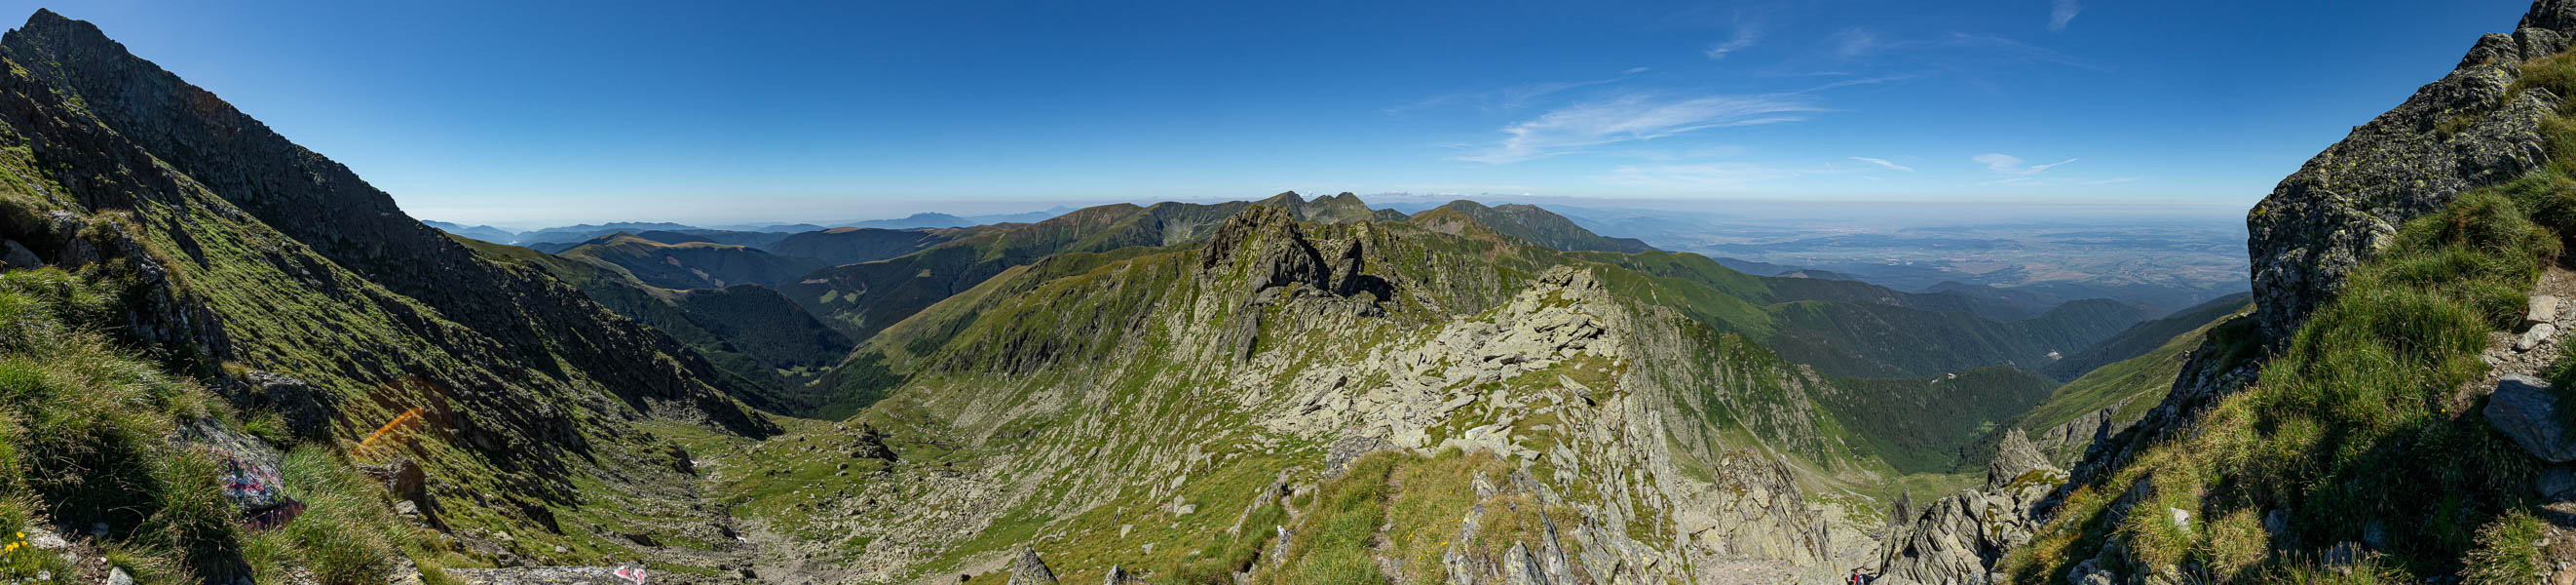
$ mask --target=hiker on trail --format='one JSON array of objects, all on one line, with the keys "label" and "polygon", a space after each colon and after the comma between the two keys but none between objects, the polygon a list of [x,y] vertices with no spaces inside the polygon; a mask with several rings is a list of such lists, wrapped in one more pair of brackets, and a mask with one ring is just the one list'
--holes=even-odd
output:
[{"label": "hiker on trail", "polygon": [[1857,569],[1852,569],[1847,578],[1846,585],[1862,585],[1864,581],[1860,571]]}]

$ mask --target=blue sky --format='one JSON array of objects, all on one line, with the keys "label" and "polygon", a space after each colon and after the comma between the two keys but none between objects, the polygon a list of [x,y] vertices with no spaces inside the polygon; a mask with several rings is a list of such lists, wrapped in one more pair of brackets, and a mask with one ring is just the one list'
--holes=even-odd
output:
[{"label": "blue sky", "polygon": [[1283,190],[1611,200],[1720,209],[1729,201],[1906,202],[1971,201],[2245,209],[2311,155],[2448,70],[2481,32],[2508,31],[2529,3],[2516,0],[2301,2],[2055,0],[1826,2],[1297,2],[851,2],[798,6],[781,3],[105,2],[48,6],[95,23],[137,53],[218,94],[292,139],[349,165],[422,218],[513,225],[632,220],[699,222],[859,220],[929,210],[997,212],[1122,200],[1254,198]]}]

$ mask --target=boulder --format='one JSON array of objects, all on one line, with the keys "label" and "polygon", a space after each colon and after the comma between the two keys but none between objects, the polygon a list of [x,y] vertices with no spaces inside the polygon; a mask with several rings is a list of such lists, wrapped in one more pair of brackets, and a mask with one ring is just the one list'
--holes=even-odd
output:
[{"label": "boulder", "polygon": [[2542,295],[2530,296],[2526,314],[2522,323],[2523,328],[2528,328],[2543,324],[2554,323],[2558,310],[2559,300],[2556,296]]},{"label": "boulder", "polygon": [[2515,351],[2529,351],[2537,347],[2554,336],[2557,328],[2551,323],[2542,323],[2534,326],[2519,337],[2514,345]]},{"label": "boulder", "polygon": [[215,457],[221,467],[219,480],[224,496],[240,510],[254,515],[294,503],[283,493],[279,467],[282,456],[275,448],[255,437],[229,427],[213,419],[201,419],[180,425],[171,438],[172,443],[182,448],[205,452]]},{"label": "boulder", "polygon": [[2576,459],[2576,436],[2571,436],[2565,417],[2560,413],[2556,392],[2547,382],[2519,374],[2503,376],[2482,412],[2487,420],[2526,451],[2551,463],[2564,463]]},{"label": "boulder", "polygon": [[1058,583],[1057,577],[1032,548],[1024,547],[1012,566],[1011,577],[1007,580],[1008,585],[1053,585]]},{"label": "boulder", "polygon": [[15,240],[0,240],[0,269],[31,269],[44,267],[45,263],[33,252]]},{"label": "boulder", "polygon": [[238,407],[255,410],[266,410],[278,414],[290,433],[305,439],[321,439],[327,437],[333,421],[335,408],[329,403],[326,395],[300,379],[282,374],[253,370],[232,378],[224,387],[228,389],[227,398]]}]

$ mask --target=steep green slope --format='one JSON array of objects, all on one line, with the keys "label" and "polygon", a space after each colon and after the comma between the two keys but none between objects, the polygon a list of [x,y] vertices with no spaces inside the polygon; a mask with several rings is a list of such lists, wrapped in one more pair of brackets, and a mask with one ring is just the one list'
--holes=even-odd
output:
[{"label": "steep green slope", "polygon": [[[2333,542],[2371,540],[2380,555],[2357,568],[2376,582],[2413,582],[2415,575],[2458,575],[2476,547],[2505,547],[2485,555],[2533,555],[2542,543],[2481,539],[2481,528],[2523,522],[2537,505],[2529,494],[2542,463],[2470,411],[2480,397],[2456,392],[2488,373],[2477,357],[2490,334],[2518,320],[2524,289],[2560,251],[2560,234],[2576,232],[2576,183],[2545,170],[2515,185],[2463,195],[2443,212],[2406,223],[2390,247],[2355,270],[2346,293],[2321,308],[2260,371],[2258,381],[2240,392],[2216,397],[2186,434],[2147,446],[2101,476],[2076,488],[2037,540],[2003,565],[2020,583],[2057,582],[2078,562],[2116,540],[2135,567],[2198,565],[2197,571],[2246,578],[2295,579],[2324,572],[2312,558],[2278,554],[2262,538],[2247,543],[2239,531],[2179,531],[2161,514],[2123,514],[2114,499],[2139,499],[2152,510],[2175,509],[2225,525],[2253,526],[2269,510],[2280,510],[2284,536],[2319,550]],[[2202,557],[2202,550],[2227,551],[2227,556]]]},{"label": "steep green slope", "polygon": [[912,253],[936,244],[1001,227],[997,226],[980,226],[973,228],[947,228],[908,230],[845,227],[793,234],[758,247],[764,251],[783,256],[815,259],[827,266],[834,266],[887,259]]},{"label": "steep green slope", "polygon": [[2045,367],[2041,373],[2060,380],[2073,380],[2099,368],[2156,351],[2175,339],[2243,309],[2250,301],[2250,294],[2240,293],[2218,298],[2158,319],[2142,322]]},{"label": "steep green slope", "polygon": [[663,243],[620,232],[592,240],[556,254],[563,257],[615,266],[636,280],[651,286],[676,289],[721,288],[737,284],[774,286],[825,265],[819,260],[776,255],[749,247],[701,242]]},{"label": "steep green slope", "polygon": [[750,285],[683,291],[653,287],[637,281],[619,267],[539,253],[530,249],[459,239],[489,261],[536,268],[574,287],[613,312],[666,333],[701,354],[726,377],[742,387],[759,389],[739,396],[751,405],[775,412],[797,412],[812,407],[802,386],[844,357],[854,345],[847,337],[824,325],[771,289]]},{"label": "steep green slope", "polygon": [[2101,409],[2117,407],[2112,421],[2120,426],[2135,421],[2160,401],[2171,388],[2193,349],[2200,347],[2213,328],[2250,309],[2250,303],[2242,295],[2229,298],[2234,302],[2222,312],[2194,309],[2164,320],[2203,318],[2197,326],[2168,338],[2158,347],[2122,361],[2094,369],[2059,388],[2044,402],[2016,421],[2016,425],[2035,435]]},{"label": "steep green slope", "polygon": [[1644,252],[1654,248],[1634,238],[1611,238],[1592,233],[1564,217],[1534,205],[1510,204],[1490,207],[1474,201],[1459,200],[1414,215],[1418,217],[1425,213],[1456,213],[1470,217],[1504,234],[1538,246],[1565,251]]},{"label": "steep green slope", "polygon": [[[115,550],[114,567],[148,582],[220,581],[235,577],[264,582],[286,581],[294,571],[328,583],[380,581],[402,577],[393,560],[407,555],[432,563],[419,568],[421,578],[444,582],[435,561],[445,547],[430,531],[405,525],[351,464],[328,446],[298,436],[272,412],[246,416],[220,400],[196,379],[167,371],[101,333],[114,330],[124,304],[146,300],[110,293],[141,274],[105,268],[87,269],[87,279],[48,268],[0,272],[0,391],[10,397],[0,409],[11,423],[0,444],[0,533],[15,534],[0,555],[0,578],[23,582],[108,580],[108,569],[30,540],[25,534],[102,522],[110,533],[90,537],[94,545]],[[217,435],[241,452],[292,448],[273,462],[281,495],[308,502],[311,510],[281,531],[247,529],[221,478],[223,461],[204,450]]]},{"label": "steep green slope", "polygon": [[1583,259],[1626,267],[1666,282],[1663,286],[1622,292],[1676,307],[1703,320],[1762,340],[1793,360],[1809,364],[1829,374],[1857,377],[1927,376],[2001,364],[2029,368],[2053,363],[2058,356],[2088,346],[2129,326],[2144,317],[2137,308],[2105,299],[2069,302],[2033,318],[2000,322],[1981,315],[1993,313],[1980,299],[1954,294],[1906,293],[1860,282],[1745,275],[1697,254],[1653,251],[1633,254],[1579,253]]},{"label": "steep green slope", "polygon": [[2034,319],[1997,323],[1969,313],[1932,311],[1887,305],[1796,301],[1767,307],[1779,334],[1770,342],[1785,356],[1841,376],[1898,376],[1957,371],[1992,365],[2035,367],[2053,362],[2060,354],[2090,345],[2136,322],[2141,315],[2136,307],[2108,300],[2070,302]]},{"label": "steep green slope", "polygon": [[1825,405],[1877,456],[1904,473],[1948,473],[1961,464],[1961,449],[2049,398],[2056,382],[2016,368],[1990,367],[1923,378],[1893,379],[1833,379],[1836,392],[1826,395]]},{"label": "steep green slope", "polygon": [[1085,208],[1033,224],[979,232],[892,259],[822,269],[778,286],[781,292],[833,326],[862,339],[937,302],[964,291],[1005,270],[1060,253],[1103,252],[1134,246],[1154,246],[1193,241],[1203,236],[1217,222],[1252,204],[1245,202],[1204,205],[1165,202],[1146,207],[1122,204]]},{"label": "steep green slope", "polygon": [[323,441],[355,441],[407,412],[435,431],[403,434],[374,452],[417,459],[431,480],[415,502],[453,535],[459,563],[486,563],[502,554],[573,561],[629,557],[629,544],[592,530],[556,531],[566,525],[668,533],[668,523],[711,521],[686,507],[632,508],[636,501],[685,496],[685,458],[667,442],[627,430],[626,421],[664,415],[705,424],[714,432],[756,436],[776,432],[772,423],[728,397],[748,389],[727,385],[703,359],[662,334],[623,320],[543,273],[497,265],[406,215],[346,168],[289,142],[205,91],[128,53],[92,26],[42,11],[0,40],[0,123],[0,232],[45,263],[81,273],[133,270],[123,327],[172,372],[233,387],[239,380],[293,380],[249,387],[311,389],[305,400],[261,393],[246,401],[261,410],[299,415]]}]

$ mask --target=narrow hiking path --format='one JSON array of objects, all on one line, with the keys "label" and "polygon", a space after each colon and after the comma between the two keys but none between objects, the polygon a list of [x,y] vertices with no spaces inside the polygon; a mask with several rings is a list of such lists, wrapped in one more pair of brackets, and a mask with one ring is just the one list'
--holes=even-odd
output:
[{"label": "narrow hiking path", "polygon": [[[2542,378],[2561,361],[2569,332],[2576,329],[2576,310],[2570,310],[2569,301],[2576,298],[2576,272],[2558,263],[2552,263],[2544,269],[2544,273],[2528,295],[2534,302],[2525,311],[2525,321],[2508,330],[2489,332],[2486,348],[2479,358],[2490,366],[2486,375],[2455,390],[2445,409],[2455,418],[2475,416],[2474,407],[2481,398],[2492,392],[2505,375],[2520,375]],[[2534,317],[2541,317],[2543,322],[2533,323]]]}]

